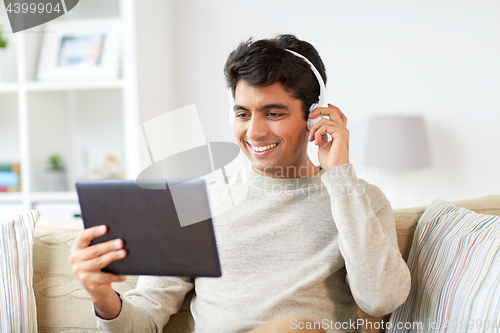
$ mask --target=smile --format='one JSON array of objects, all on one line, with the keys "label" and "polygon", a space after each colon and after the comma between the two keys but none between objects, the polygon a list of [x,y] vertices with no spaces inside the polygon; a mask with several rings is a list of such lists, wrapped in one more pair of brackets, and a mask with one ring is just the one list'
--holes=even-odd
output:
[{"label": "smile", "polygon": [[254,146],[250,145],[253,151],[258,152],[262,152],[273,148],[277,146],[278,144],[279,143],[275,143],[265,146]]}]

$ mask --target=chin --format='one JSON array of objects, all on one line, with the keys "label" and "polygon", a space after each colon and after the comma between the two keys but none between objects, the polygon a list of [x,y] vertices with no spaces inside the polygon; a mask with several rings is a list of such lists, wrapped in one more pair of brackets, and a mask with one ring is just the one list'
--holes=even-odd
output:
[{"label": "chin", "polygon": [[261,174],[268,175],[273,175],[279,172],[283,173],[283,169],[285,169],[280,165],[272,165],[260,163],[257,160],[256,162],[252,161],[252,168],[257,172]]}]

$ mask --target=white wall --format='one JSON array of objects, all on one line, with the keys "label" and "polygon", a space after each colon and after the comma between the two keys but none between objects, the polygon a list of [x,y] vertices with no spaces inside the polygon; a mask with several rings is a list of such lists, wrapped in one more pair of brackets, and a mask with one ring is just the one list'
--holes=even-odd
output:
[{"label": "white wall", "polygon": [[175,10],[173,1],[153,0],[143,1],[135,0],[135,13],[137,24],[136,28],[137,66],[137,73],[140,116],[140,123],[181,106],[176,101],[177,85],[175,81],[174,44],[173,40],[175,27],[173,20]]},{"label": "white wall", "polygon": [[[427,204],[434,198],[456,200],[500,193],[499,165],[500,121],[500,19],[500,4],[497,0],[435,1],[428,0],[414,1],[379,0],[339,1],[324,0],[242,1],[169,0],[168,6],[161,5],[154,15],[142,12],[140,20],[145,23],[150,15],[152,24],[167,30],[158,32],[154,41],[167,61],[172,60],[170,71],[164,68],[164,63],[139,62],[139,74],[156,65],[174,81],[165,85],[165,95],[139,94],[140,105],[158,105],[175,108],[195,103],[202,119],[205,135],[209,141],[233,141],[227,118],[228,103],[222,70],[228,54],[239,42],[251,36],[269,37],[279,33],[292,33],[316,46],[326,65],[328,77],[327,92],[329,101],[342,109],[349,119],[351,161],[358,169],[358,176],[381,187],[396,208]],[[391,174],[382,171],[370,174],[361,165],[368,116],[381,113],[400,114],[421,114],[426,116],[434,160],[433,168],[399,174],[399,184]],[[150,89],[158,92],[158,82],[151,73]],[[147,75],[140,84],[141,91],[147,91]],[[151,114],[151,109],[140,108],[143,115]],[[155,2],[165,4],[164,0],[150,0],[151,6]],[[142,34],[143,38],[151,39],[151,35]],[[403,196],[397,197],[397,187]],[[146,61],[145,51],[141,60]]]}]

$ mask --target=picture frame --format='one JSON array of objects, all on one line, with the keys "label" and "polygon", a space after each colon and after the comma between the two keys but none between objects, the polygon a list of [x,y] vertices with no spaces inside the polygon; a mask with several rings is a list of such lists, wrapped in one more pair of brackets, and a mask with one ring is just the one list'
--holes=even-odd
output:
[{"label": "picture frame", "polygon": [[37,72],[37,80],[44,81],[57,81],[103,79],[115,79],[119,77],[121,46],[120,19],[81,19],[77,20],[57,20],[46,23]]}]

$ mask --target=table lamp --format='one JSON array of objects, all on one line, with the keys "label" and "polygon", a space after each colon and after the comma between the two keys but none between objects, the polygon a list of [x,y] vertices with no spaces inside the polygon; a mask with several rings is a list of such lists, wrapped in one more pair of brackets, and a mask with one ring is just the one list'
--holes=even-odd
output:
[{"label": "table lamp", "polygon": [[376,166],[381,169],[398,170],[412,169],[429,167],[432,165],[430,147],[426,130],[424,118],[421,116],[372,116],[369,121],[368,126],[365,155],[365,164],[371,166]]},{"label": "table lamp", "polygon": [[396,179],[396,198],[400,201],[399,181],[400,173],[409,170],[430,167],[432,163],[429,141],[423,116],[373,116],[369,119],[367,131],[367,136],[364,155],[364,164],[367,166],[374,166],[382,170],[389,170]]}]

